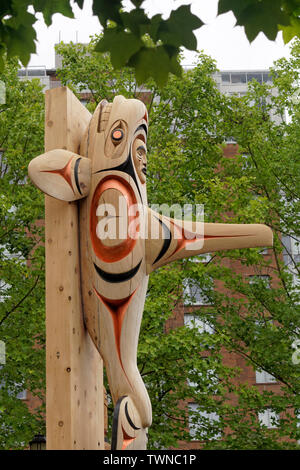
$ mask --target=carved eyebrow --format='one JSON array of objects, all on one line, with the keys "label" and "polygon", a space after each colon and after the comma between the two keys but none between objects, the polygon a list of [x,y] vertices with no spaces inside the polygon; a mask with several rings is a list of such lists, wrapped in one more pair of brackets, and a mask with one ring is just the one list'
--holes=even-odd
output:
[{"label": "carved eyebrow", "polygon": [[146,125],[145,124],[141,124],[140,127],[139,125],[135,131],[135,133],[141,130],[144,130],[146,134],[146,137],[148,133],[148,129]]},{"label": "carved eyebrow", "polygon": [[141,145],[142,146],[137,147],[137,150],[142,150],[146,152],[146,151],[145,147]]}]

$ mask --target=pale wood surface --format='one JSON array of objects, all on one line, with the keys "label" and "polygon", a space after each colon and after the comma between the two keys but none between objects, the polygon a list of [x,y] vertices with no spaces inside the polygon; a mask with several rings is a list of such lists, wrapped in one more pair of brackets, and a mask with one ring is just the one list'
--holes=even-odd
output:
[{"label": "pale wood surface", "polygon": [[[46,406],[47,436],[47,449],[104,449],[104,403],[102,379],[102,361],[83,323],[82,306],[80,291],[80,275],[78,233],[78,210],[77,203],[67,203],[45,196],[46,245],[46,328],[47,334],[46,353],[47,383]],[[58,88],[46,92],[45,152],[59,148],[78,154],[81,139],[91,115],[67,88]]]},{"label": "pale wood surface", "polygon": [[[156,269],[173,261],[201,254],[224,250],[257,247],[265,247],[273,245],[273,235],[272,231],[268,226],[261,224],[231,224],[194,222],[174,219],[161,215],[148,208],[148,220],[146,246],[146,255],[147,273],[150,273]],[[164,254],[159,256],[166,239],[170,241],[167,244],[167,249]]]},{"label": "pale wood surface", "polygon": [[[126,396],[119,410],[117,436],[117,449],[145,449],[147,440],[146,431],[152,420],[151,404],[144,384],[137,368],[137,350],[139,333],[148,281],[145,259],[145,241],[140,228],[144,226],[147,215],[147,201],[146,186],[140,179],[131,154],[136,151],[137,145],[146,143],[146,109],[143,103],[137,100],[128,100],[118,95],[110,105],[99,104],[93,115],[89,128],[82,142],[80,153],[91,159],[92,167],[91,189],[87,198],[80,201],[80,235],[83,303],[86,324],[95,344],[104,360],[111,393],[115,406],[121,397]],[[122,217],[132,225],[136,237],[133,241],[127,234],[124,240],[118,228],[111,238],[104,238],[96,229],[96,224],[107,223],[108,227]],[[122,138],[118,143],[113,140],[115,130],[121,130]],[[130,204],[140,204],[140,211],[129,213]],[[137,272],[121,281],[122,276],[138,266]],[[132,165],[131,171],[127,172],[118,167],[127,163]],[[131,420],[137,430],[130,425],[125,412],[125,406]],[[109,207],[114,207],[114,215],[110,214]],[[90,223],[91,214],[94,214],[94,223]],[[117,252],[122,246],[125,250]]]},{"label": "pale wood surface", "polygon": [[50,151],[35,158],[30,163],[28,169],[29,176],[36,186],[46,194],[64,201],[74,201],[87,196],[90,190],[91,170],[90,160],[67,150],[57,149]]},{"label": "pale wood surface", "polygon": [[[273,245],[272,232],[268,227],[259,224],[247,225],[185,222],[168,218],[148,209],[146,187],[146,148],[148,121],[147,110],[142,102],[117,96],[111,104],[103,100],[97,107],[92,117],[67,89],[57,89],[47,94],[46,133],[46,155],[38,157],[32,164],[32,178],[41,189],[60,199],[72,200],[71,186],[74,165],[82,155],[81,175],[86,194],[78,203],[67,203],[46,196],[47,294],[47,373],[48,385],[47,398],[49,445],[53,448],[103,448],[103,428],[99,431],[103,417],[103,400],[99,369],[101,364],[83,326],[81,304],[83,308],[85,324],[92,340],[104,361],[115,410],[113,432],[113,445],[117,449],[145,449],[147,444],[147,432],[152,420],[151,402],[137,367],[137,347],[148,281],[148,273],[174,260],[220,250]],[[118,223],[116,231],[109,232],[114,221],[124,220],[133,229],[124,237]],[[67,180],[55,172],[59,158],[62,162],[61,169],[68,165],[69,176]],[[80,236],[80,263],[78,256],[78,228]],[[70,401],[61,397],[66,389]],[[54,147],[62,149],[49,154]],[[66,149],[76,154],[67,154]]]}]

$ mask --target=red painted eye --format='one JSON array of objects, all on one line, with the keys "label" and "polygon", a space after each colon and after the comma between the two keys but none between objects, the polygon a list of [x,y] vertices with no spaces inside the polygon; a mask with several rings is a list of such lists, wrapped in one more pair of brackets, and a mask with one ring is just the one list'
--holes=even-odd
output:
[{"label": "red painted eye", "polygon": [[114,129],[112,132],[111,136],[113,141],[118,142],[122,140],[124,135],[123,130],[119,128],[118,129]]}]

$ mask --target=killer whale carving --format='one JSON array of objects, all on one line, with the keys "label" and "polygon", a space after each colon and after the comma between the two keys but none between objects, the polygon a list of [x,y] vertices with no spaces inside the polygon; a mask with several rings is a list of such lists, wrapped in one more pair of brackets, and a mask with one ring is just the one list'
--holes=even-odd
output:
[{"label": "killer whale carving", "polygon": [[33,159],[29,165],[29,176],[36,186],[50,196],[65,201],[78,201],[79,209],[81,296],[85,323],[91,337],[105,364],[114,406],[111,449],[145,449],[147,444],[147,433],[152,421],[151,405],[148,394],[137,367],[137,346],[149,274],[157,268],[175,260],[217,250],[265,246],[271,246],[273,241],[271,229],[262,224],[224,224],[185,222],[164,216],[148,208],[146,188],[148,115],[145,105],[138,100],[116,96],[111,104],[104,100],[98,105],[85,132],[78,154],[62,149],[52,150]]}]

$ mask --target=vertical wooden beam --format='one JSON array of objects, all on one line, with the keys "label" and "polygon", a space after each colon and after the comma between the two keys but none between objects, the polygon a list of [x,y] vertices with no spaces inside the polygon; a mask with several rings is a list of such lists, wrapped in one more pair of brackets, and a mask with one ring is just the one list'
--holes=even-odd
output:
[{"label": "vertical wooden beam", "polygon": [[[45,200],[46,247],[46,383],[47,387],[46,398],[47,449],[67,450],[72,449],[104,449],[104,416],[103,371],[102,361],[84,326],[80,289],[79,243],[78,222],[78,206],[76,202],[66,203],[46,195]],[[79,153],[80,141],[91,116],[87,110],[67,87],[46,91],[45,144],[45,151],[60,148]]]}]

